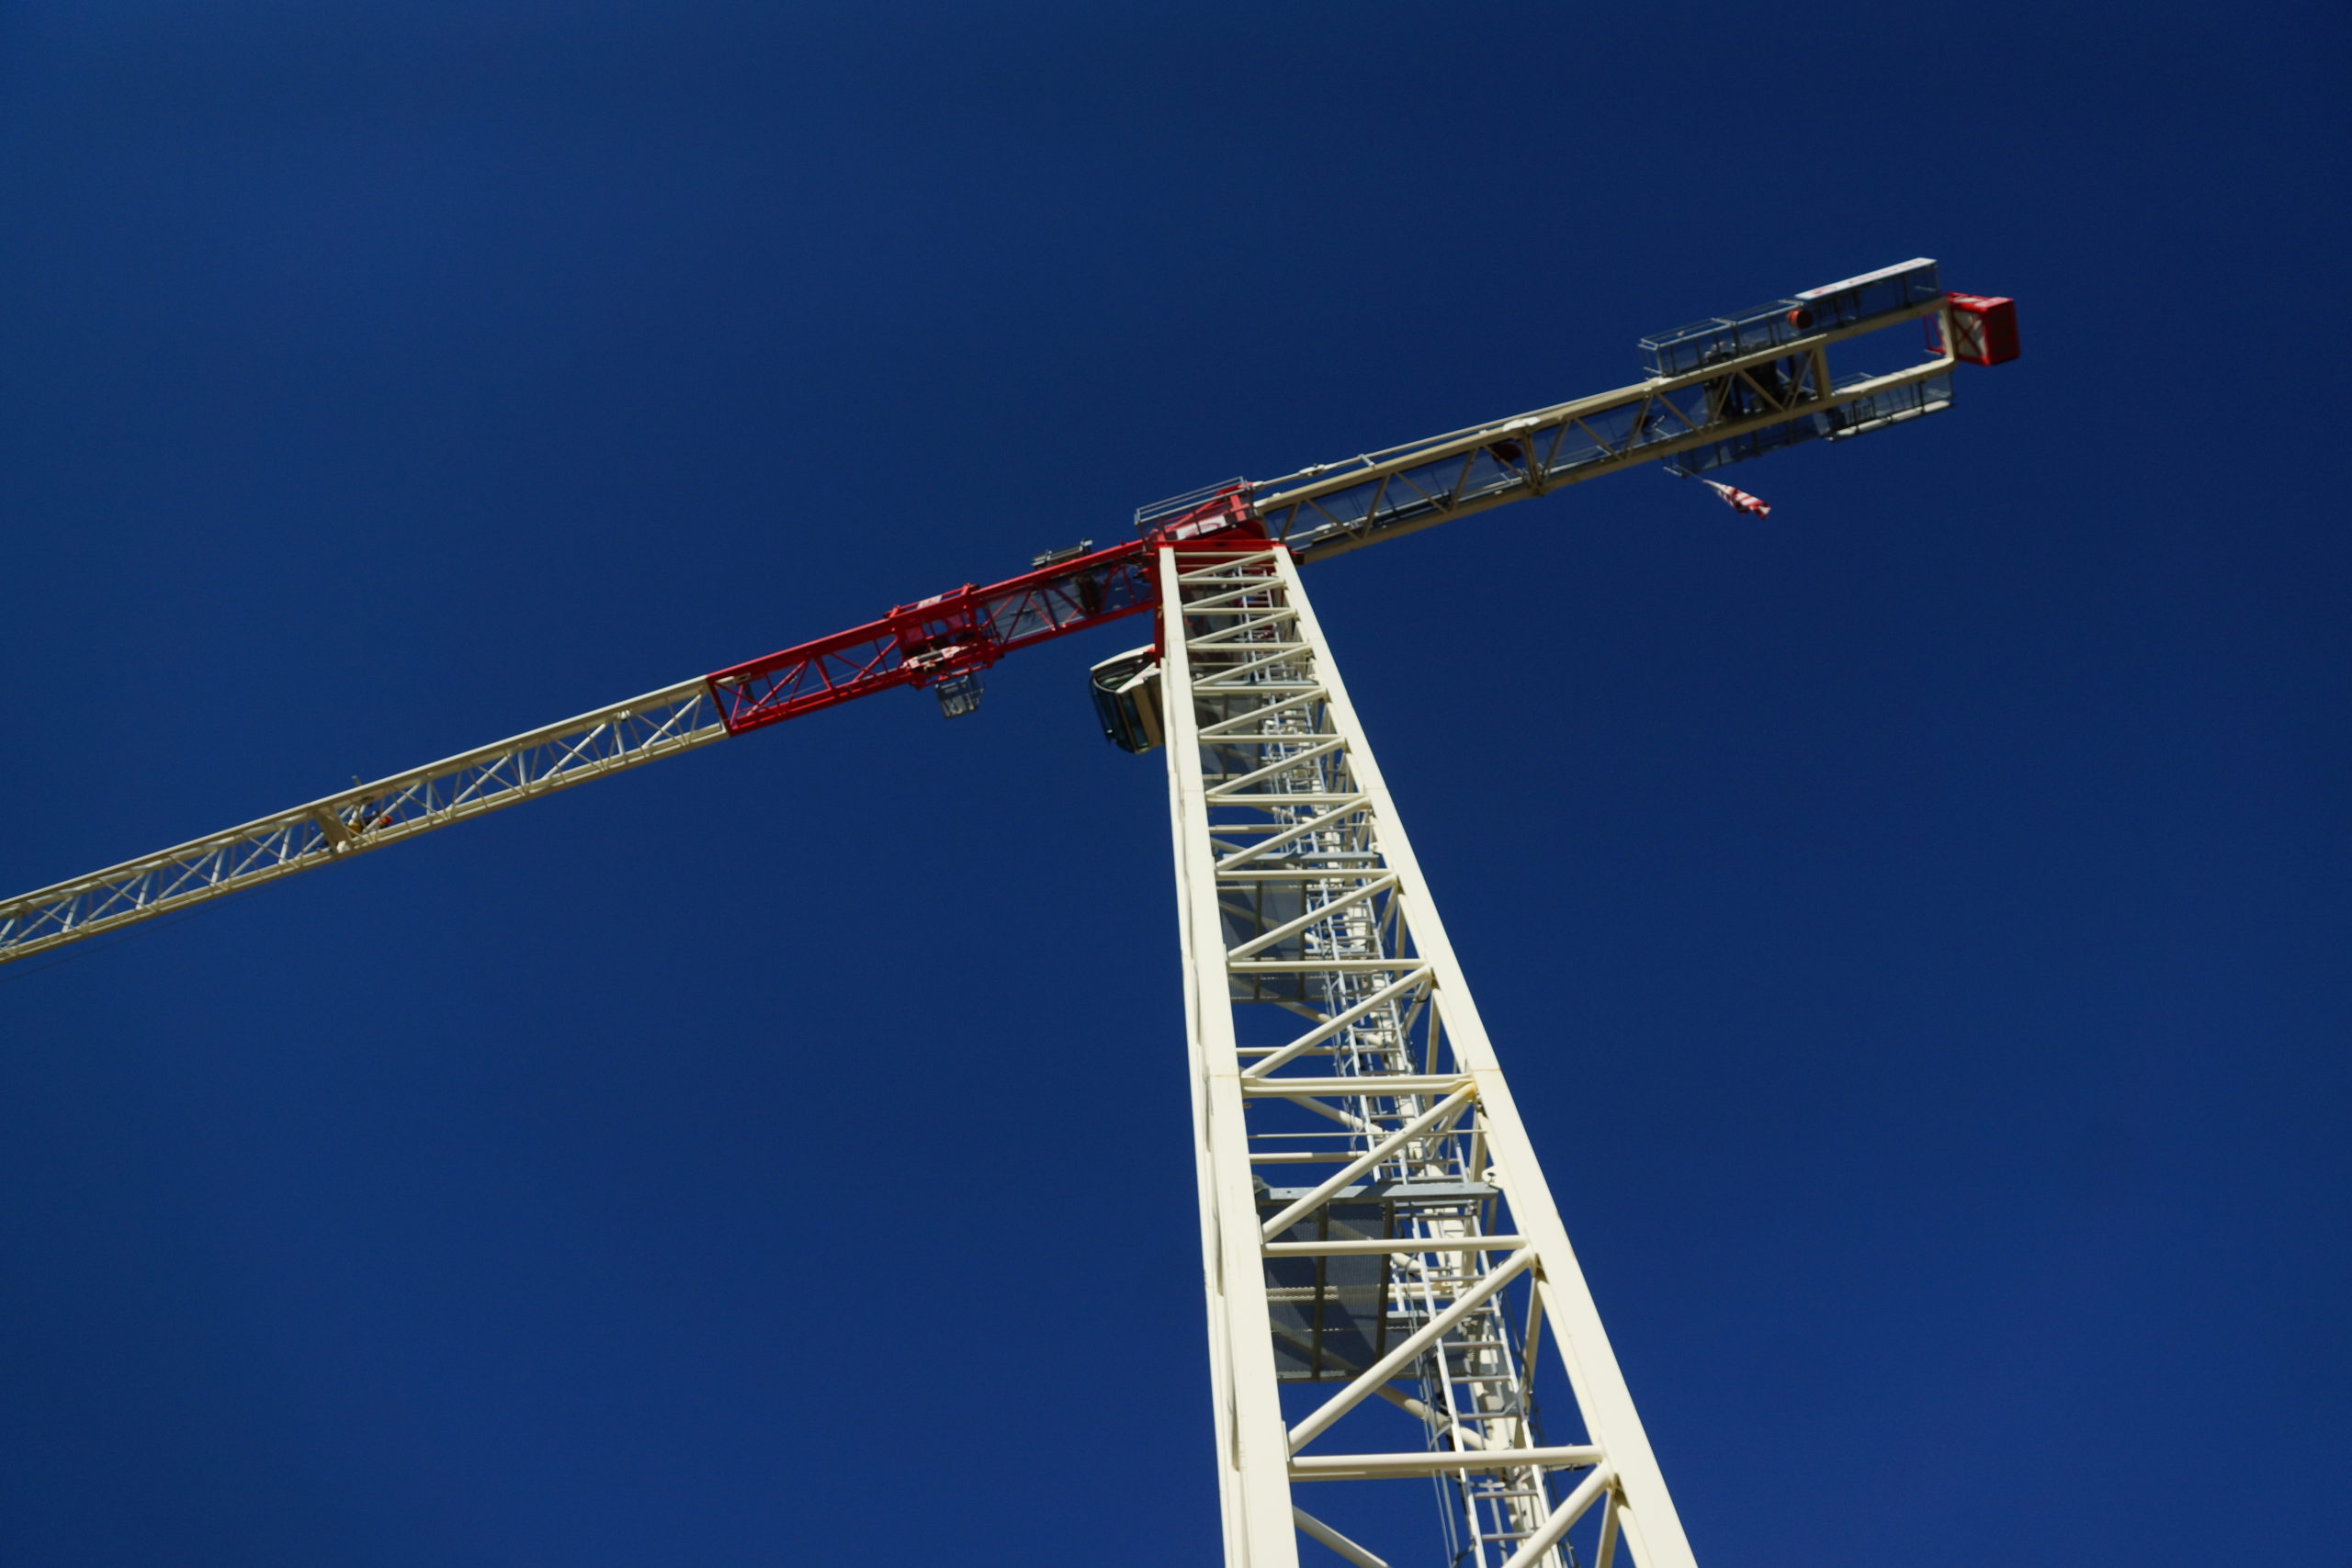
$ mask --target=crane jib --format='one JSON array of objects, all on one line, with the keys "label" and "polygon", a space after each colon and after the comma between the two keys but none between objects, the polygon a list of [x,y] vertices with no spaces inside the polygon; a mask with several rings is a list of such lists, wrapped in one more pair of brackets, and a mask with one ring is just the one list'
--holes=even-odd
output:
[{"label": "crane jib", "polygon": [[706,678],[730,734],[759,728],[897,686],[934,686],[972,676],[1011,651],[1152,609],[1159,602],[1149,546],[1161,539],[1182,541],[1230,535],[1262,536],[1245,483],[1234,479],[1183,499],[1184,504],[1153,519],[1146,538],[1067,558],[1003,582],[983,587],[968,584],[892,610],[876,621],[715,672]]},{"label": "crane jib", "polygon": [[[846,630],[0,903],[0,964],[217,897],[640,763],[894,687],[931,688],[951,717],[978,706],[980,673],[1008,652],[1156,608],[1158,545],[1265,537],[1304,563],[1654,460],[1691,474],[1803,441],[1860,435],[1949,407],[1954,364],[2001,364],[2019,352],[2012,300],[1942,291],[1934,261],[1919,258],[1640,341],[1651,376],[1625,388],[1261,481],[1226,480],[1137,512],[1137,539],[1099,550],[1046,552],[1034,570],[990,586],[962,585]],[[1831,348],[1916,321],[1927,333],[1926,361],[1879,371],[1832,372]]]},{"label": "crane jib", "polygon": [[1138,542],[1119,545],[988,587],[967,585],[894,610],[874,622],[713,673],[706,679],[729,733],[741,733],[898,686],[930,686],[964,677],[989,666],[1009,651],[1148,610],[1158,603],[1144,547]]},{"label": "crane jib", "polygon": [[[1631,386],[1258,482],[1252,491],[1268,533],[1306,562],[1656,460],[1678,474],[1694,474],[1810,439],[1838,440],[1870,433],[1951,407],[1954,364],[1999,364],[2018,355],[2012,300],[1944,292],[1933,260],[1920,258],[1639,341],[1651,377]],[[1914,321],[1925,328],[1926,356],[1885,369],[1834,370],[1830,350],[1866,337],[1879,349],[1902,336],[1890,331]]]}]

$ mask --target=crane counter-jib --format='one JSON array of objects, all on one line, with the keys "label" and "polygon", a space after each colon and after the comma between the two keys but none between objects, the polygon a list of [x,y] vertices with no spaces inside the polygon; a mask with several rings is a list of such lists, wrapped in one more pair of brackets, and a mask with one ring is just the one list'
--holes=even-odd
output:
[{"label": "crane counter-jib", "polygon": [[[0,903],[0,964],[150,919],[699,745],[901,685],[932,688],[951,717],[977,707],[982,671],[1010,651],[1157,608],[1153,550],[1160,542],[1266,536],[1306,562],[1655,460],[1692,474],[1807,439],[1846,439],[1948,407],[1954,363],[1996,364],[2018,354],[2011,301],[1942,291],[1934,262],[1921,258],[1641,341],[1652,375],[1630,386],[1258,482],[1227,481],[1137,513],[1137,540],[1046,552],[1028,573],[986,587],[968,584],[892,610],[881,619]],[[1882,371],[1834,373],[1831,349],[1914,321],[1928,323],[1925,361]]]}]

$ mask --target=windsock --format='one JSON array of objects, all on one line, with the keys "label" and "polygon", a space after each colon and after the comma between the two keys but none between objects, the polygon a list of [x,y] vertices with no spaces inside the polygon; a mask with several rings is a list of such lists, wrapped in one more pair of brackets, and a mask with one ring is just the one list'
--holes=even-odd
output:
[{"label": "windsock", "polygon": [[1768,517],[1770,510],[1770,505],[1755,496],[1727,484],[1711,480],[1701,481],[1715,491],[1724,502],[1735,509],[1761,518]]}]

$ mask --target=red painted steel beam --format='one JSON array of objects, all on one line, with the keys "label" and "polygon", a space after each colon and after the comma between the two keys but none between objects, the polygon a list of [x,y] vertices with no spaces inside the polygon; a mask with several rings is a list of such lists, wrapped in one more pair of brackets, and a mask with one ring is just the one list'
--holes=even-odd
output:
[{"label": "red painted steel beam", "polygon": [[1010,651],[1153,609],[1159,603],[1152,547],[1159,541],[1259,531],[1245,488],[1236,487],[1161,525],[1148,538],[1107,547],[987,587],[967,585],[890,611],[876,621],[714,672],[706,678],[729,733],[738,734],[898,686],[926,686],[949,675],[989,666]]}]

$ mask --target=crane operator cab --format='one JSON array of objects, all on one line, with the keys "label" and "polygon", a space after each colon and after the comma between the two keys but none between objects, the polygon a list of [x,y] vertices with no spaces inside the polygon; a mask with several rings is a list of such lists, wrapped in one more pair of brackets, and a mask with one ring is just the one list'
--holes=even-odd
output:
[{"label": "crane operator cab", "polygon": [[1090,672],[1090,693],[1107,739],[1129,753],[1141,753],[1160,746],[1163,736],[1159,705],[1159,669],[1153,648],[1146,646],[1094,665]]}]

